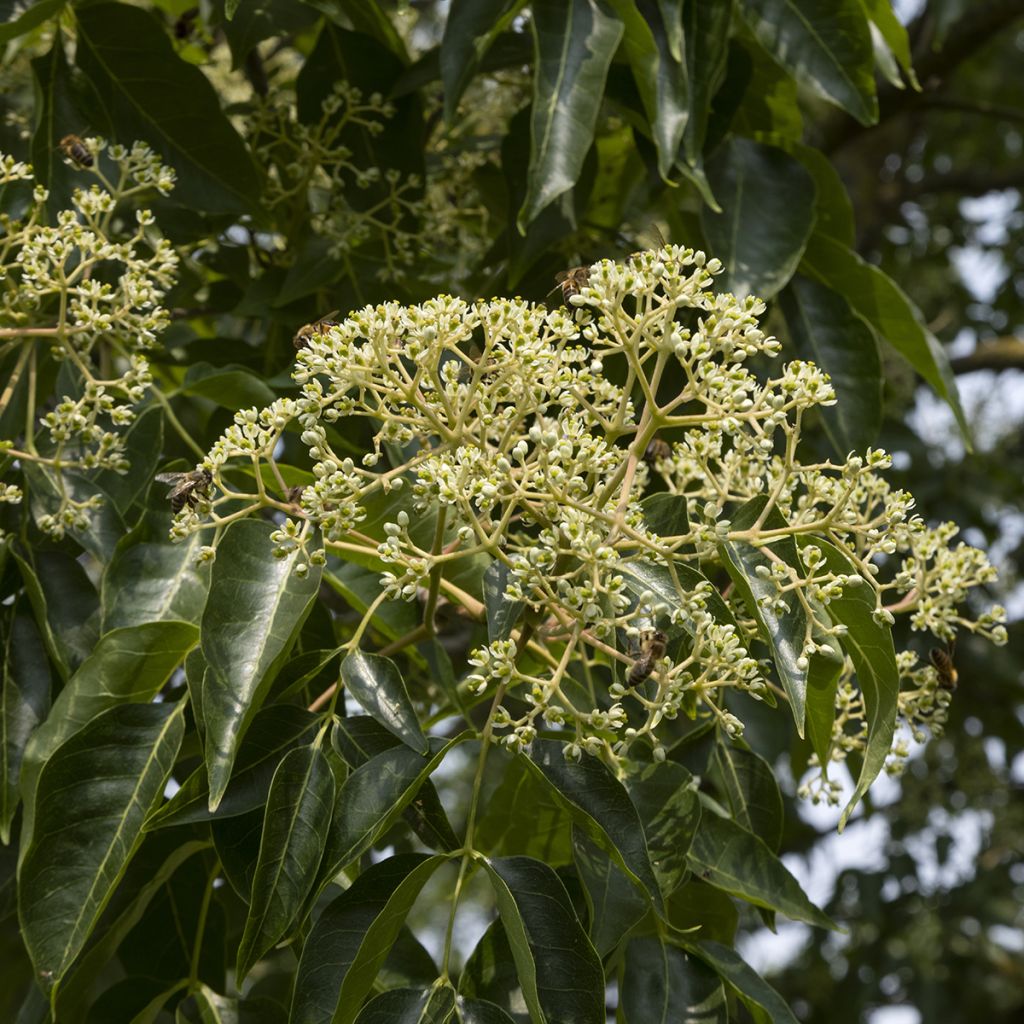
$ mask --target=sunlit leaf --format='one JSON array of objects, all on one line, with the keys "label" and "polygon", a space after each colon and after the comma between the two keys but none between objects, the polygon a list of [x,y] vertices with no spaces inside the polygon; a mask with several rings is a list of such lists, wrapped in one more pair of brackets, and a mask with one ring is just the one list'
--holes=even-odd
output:
[{"label": "sunlit leaf", "polygon": [[341,678],[346,689],[371,716],[413,750],[423,753],[427,752],[427,742],[397,666],[391,659],[356,649],[350,652],[341,663]]}]

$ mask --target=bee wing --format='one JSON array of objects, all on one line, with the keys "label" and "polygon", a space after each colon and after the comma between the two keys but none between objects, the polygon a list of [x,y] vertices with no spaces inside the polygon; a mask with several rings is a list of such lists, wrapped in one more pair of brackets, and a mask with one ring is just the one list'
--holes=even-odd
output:
[{"label": "bee wing", "polygon": [[574,270],[563,270],[556,273],[555,278],[556,283],[559,285],[570,277],[574,272]]},{"label": "bee wing", "polygon": [[178,485],[186,474],[179,472],[173,472],[171,473],[160,473],[155,476],[155,480],[159,482],[171,485]]}]

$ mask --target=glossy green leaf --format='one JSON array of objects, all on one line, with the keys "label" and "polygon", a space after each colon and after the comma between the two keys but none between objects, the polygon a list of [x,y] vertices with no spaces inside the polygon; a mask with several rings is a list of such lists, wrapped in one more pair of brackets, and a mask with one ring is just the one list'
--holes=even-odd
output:
[{"label": "glossy green leaf", "polygon": [[335,793],[335,779],[325,755],[318,745],[290,750],[281,761],[271,782],[248,916],[239,949],[237,975],[240,981],[246,977],[254,964],[293,928],[313,886],[327,840]]},{"label": "glossy green leaf", "polygon": [[[716,0],[710,3],[699,0],[688,0],[683,6],[682,38],[679,42],[683,49],[690,82],[690,103],[691,111],[684,134],[684,145],[687,158],[691,165],[698,165],[704,145],[711,113],[712,100],[724,77],[729,45],[733,0]],[[681,6],[674,0],[658,0],[666,25],[672,25],[672,18],[665,10]],[[669,41],[671,50],[673,41],[670,34]]]},{"label": "glossy green leaf", "polygon": [[714,970],[732,988],[747,1007],[756,1020],[766,1020],[774,1024],[797,1024],[797,1019],[780,995],[751,968],[733,949],[713,941],[700,941],[686,944],[688,950]]},{"label": "glossy green leaf", "polygon": [[500,782],[483,808],[474,837],[474,845],[483,852],[492,855],[526,855],[552,863],[564,863],[571,857],[571,836],[572,818],[550,784],[535,771],[526,758],[513,757],[505,762]]},{"label": "glossy green leaf", "polygon": [[836,406],[821,409],[823,422],[837,453],[844,457],[851,451],[863,451],[876,442],[881,425],[883,410],[883,377],[877,342],[873,330],[848,304],[841,294],[813,280],[796,275],[779,297],[791,336],[803,353],[829,374],[838,399]]},{"label": "glossy green leaf", "polygon": [[391,659],[356,649],[350,652],[341,663],[341,678],[347,693],[351,694],[367,712],[385,728],[412,749],[422,754],[428,751],[427,742],[398,667]]},{"label": "glossy green leaf", "polygon": [[868,25],[857,0],[740,0],[739,7],[763,47],[802,84],[810,88],[823,98],[841,107],[863,124],[873,124],[879,116],[873,76],[874,62]]},{"label": "glossy green leaf", "polygon": [[628,792],[599,758],[585,754],[577,761],[566,758],[562,741],[537,739],[531,746],[528,764],[553,787],[553,792],[588,836],[607,850],[633,883],[647,893],[657,907],[662,905],[661,892],[651,859],[640,818]]},{"label": "glossy green leaf", "polygon": [[455,1012],[455,991],[450,985],[444,984],[424,989],[400,988],[382,993],[371,1000],[358,1015],[357,1024],[442,1024],[453,1019]]},{"label": "glossy green leaf", "polygon": [[36,180],[47,187],[50,193],[47,202],[48,210],[65,208],[74,188],[82,184],[82,172],[66,163],[59,146],[59,139],[79,128],[80,117],[72,97],[71,72],[67,60],[63,33],[56,31],[49,51],[31,61],[38,103],[36,123],[31,146],[31,161]]},{"label": "glossy green leaf", "polygon": [[817,232],[810,239],[800,270],[842,294],[854,311],[868,321],[950,406],[965,438],[969,439],[969,429],[960,404],[955,381],[945,349],[924,323],[920,312],[898,285],[880,269],[868,263],[844,244]]},{"label": "glossy green leaf", "polygon": [[216,852],[224,870],[224,874],[234,891],[247,903],[251,897],[265,814],[263,806],[244,814],[225,819],[214,818],[209,824]]},{"label": "glossy green leaf", "polygon": [[312,741],[319,719],[305,709],[287,705],[274,705],[260,710],[254,718],[241,746],[233,775],[216,812],[210,813],[208,805],[209,789],[205,765],[200,765],[185,780],[169,801],[158,808],[147,820],[144,827],[149,830],[241,815],[266,804],[272,778],[283,756],[298,745]]},{"label": "glossy green leaf", "polygon": [[543,209],[572,188],[582,172],[584,159],[592,143],[608,69],[623,32],[623,26],[601,0],[541,0],[532,4],[535,47],[534,96],[531,129],[532,140],[527,193],[516,222],[521,234]]},{"label": "glossy green leaf", "polygon": [[739,919],[739,913],[736,901],[724,891],[709,884],[699,877],[691,875],[690,879],[675,891],[669,901],[667,920],[678,932],[696,931],[703,938],[730,944],[735,941]]},{"label": "glossy green leaf", "polygon": [[408,62],[408,56],[402,36],[393,24],[389,16],[389,11],[376,0],[306,0],[307,3],[321,11],[337,23],[346,27],[350,25],[357,31],[376,40],[404,62]]},{"label": "glossy green leaf", "polygon": [[160,797],[176,757],[184,729],[184,704],[123,704],[109,708],[59,747],[43,768],[38,783],[35,823],[31,840],[19,870],[19,915],[25,942],[38,973],[52,993],[83,946],[142,838],[141,825],[150,807]]},{"label": "glossy green leaf", "polygon": [[351,773],[337,794],[330,831],[318,878],[317,893],[344,868],[371,846],[389,830],[450,749],[469,737],[468,731],[447,742],[435,738],[430,740],[430,754],[426,757],[402,745],[379,754]]},{"label": "glossy green leaf", "polygon": [[241,999],[220,995],[205,984],[200,983],[196,990],[176,1007],[175,1024],[285,1024],[286,1015],[276,1002],[260,997]]},{"label": "glossy green leaf", "polygon": [[[785,600],[785,611],[776,609],[774,602],[778,596],[775,583],[758,575],[757,568],[771,564],[763,549],[741,540],[724,539],[719,546],[724,562],[751,614],[755,617],[773,654],[773,661],[787,695],[798,733],[802,738],[806,726],[824,764],[828,763],[828,750],[831,740],[831,724],[834,719],[835,688],[842,662],[835,637],[826,638],[835,653],[829,657],[815,652],[801,665],[808,624],[803,605],[790,594]],[[733,517],[733,531],[747,531],[757,523],[765,508],[767,497],[762,495],[752,499],[742,506]],[[796,544],[792,537],[783,536],[765,547],[803,575]],[[771,508],[762,525],[769,529],[783,529],[788,525],[777,509]],[[818,643],[825,643],[826,636],[816,628],[811,635]],[[828,613],[808,598],[822,622]]]},{"label": "glossy green leaf", "polygon": [[276,528],[269,522],[250,519],[233,523],[220,541],[211,579],[210,591],[201,624],[201,648],[208,664],[203,686],[202,715],[206,727],[205,747],[210,786],[209,808],[215,811],[226,790],[241,739],[258,710],[311,607],[319,587],[320,568],[311,566],[306,577],[299,577],[293,570],[303,556],[298,550],[280,559],[273,557],[270,535]]},{"label": "glossy green leaf", "polygon": [[[211,846],[207,840],[194,840],[170,834],[159,837],[146,837],[133,857],[81,952],[62,982],[57,994],[55,1015],[58,1020],[75,1022],[88,1004],[104,968],[123,944],[131,945],[130,932],[148,919],[148,911],[181,867],[194,868],[191,877],[204,876],[208,868],[201,858],[191,859]],[[166,979],[167,975],[158,969],[164,962],[162,957],[159,966],[148,963],[144,974]],[[180,919],[172,937],[183,944],[186,940],[180,933]],[[148,943],[143,955],[151,955]],[[201,881],[196,903],[201,899]]]},{"label": "glossy green leaf", "polygon": [[590,839],[582,829],[575,826],[572,830],[573,859],[587,895],[590,917],[589,936],[602,959],[610,953],[648,912],[649,904],[627,877],[615,864],[605,850]]},{"label": "glossy green leaf", "polygon": [[745,829],[759,837],[773,852],[778,852],[782,837],[784,822],[783,802],[774,774],[766,761],[753,751],[719,737],[712,754],[712,777],[725,795],[734,820]]},{"label": "glossy green leaf", "polygon": [[701,818],[701,822],[688,854],[691,868],[709,883],[757,906],[783,913],[793,919],[825,928],[836,928],[829,917],[811,903],[794,877],[763,841],[731,820],[706,811]]},{"label": "glossy green leaf", "polygon": [[488,567],[484,574],[483,581],[484,600],[487,618],[488,638],[490,642],[508,639],[516,625],[525,607],[525,602],[509,600],[505,595],[511,576],[508,566],[503,562],[495,560]]},{"label": "glossy green leaf", "polygon": [[150,12],[127,4],[98,3],[76,8],[77,28],[76,63],[88,78],[116,133],[116,140],[130,145],[133,140],[145,140],[178,174],[174,200],[207,212],[242,213],[254,207],[261,190],[259,175],[245,145],[220,108],[218,96],[202,72],[178,57],[161,23]]},{"label": "glossy green leaf", "polygon": [[[851,813],[884,766],[891,749],[898,707],[899,678],[891,626],[875,622],[873,615],[875,604],[874,592],[869,586],[847,587],[842,596],[831,601],[827,609],[834,622],[845,625],[848,631],[843,638],[844,648],[852,660],[864,704],[868,732],[867,743],[855,789],[841,816],[839,826],[841,831]],[[825,566],[834,573],[849,574],[857,571],[847,557],[836,547],[816,537],[813,542],[823,553]]]},{"label": "glossy green leaf", "polygon": [[690,117],[690,101],[687,71],[680,54],[672,55],[673,41],[677,44],[682,32],[682,5],[670,3],[660,4],[645,4],[643,14],[635,0],[609,0],[610,5],[624,25],[622,45],[630,64],[658,153],[658,171],[666,181],[679,153],[680,145]]},{"label": "glossy green leaf", "polygon": [[68,0],[38,0],[34,3],[10,4],[3,10],[4,19],[0,26],[0,45],[34,30],[49,18],[58,16]]},{"label": "glossy green leaf", "polygon": [[906,26],[899,20],[893,7],[891,0],[860,0],[861,6],[887,47],[906,75],[909,82],[915,90],[920,88],[912,63],[911,47]]},{"label": "glossy green leaf", "polygon": [[482,1000],[497,1006],[507,1014],[513,1016],[518,1024],[528,1019],[516,964],[504,925],[499,917],[492,921],[479,940],[465,963],[459,978],[458,988],[461,997],[466,1000]]},{"label": "glossy green leaf", "polygon": [[252,406],[262,407],[274,401],[275,393],[261,377],[246,367],[229,365],[225,366],[216,366],[203,362],[195,362],[189,366],[179,393],[208,399],[232,410]]},{"label": "glossy green leaf", "polygon": [[500,34],[508,29],[516,15],[524,5],[525,0],[453,0],[447,15],[440,51],[440,68],[444,91],[444,111],[447,122],[452,121],[463,93],[475,74],[483,57]]},{"label": "glossy green leaf", "polygon": [[652,864],[662,892],[666,899],[678,886],[688,870],[686,856],[701,818],[701,808],[697,793],[698,783],[686,768],[672,760],[650,765],[625,780],[626,788],[642,822]]},{"label": "glossy green leaf", "polygon": [[176,620],[199,624],[208,594],[211,568],[209,563],[197,564],[197,555],[206,538],[196,532],[180,543],[141,543],[119,550],[108,564],[104,573],[101,590],[102,633],[119,628],[166,620]]},{"label": "glossy green leaf", "polygon": [[814,225],[815,183],[801,163],[781,149],[733,135],[716,151],[706,167],[722,212],[717,213],[706,207],[701,212],[702,226],[711,251],[725,266],[722,287],[742,298],[752,294],[764,299],[772,298],[791,278],[801,259]]},{"label": "glossy green leaf", "polygon": [[0,692],[0,843],[8,844],[11,837],[11,826],[19,801],[19,782],[24,754],[31,733],[45,718],[50,707],[51,671],[38,629],[32,617],[16,611],[11,617],[4,639],[4,655],[2,688]]},{"label": "glossy green leaf", "polygon": [[656,493],[642,500],[641,504],[645,523],[650,530],[661,538],[683,537],[689,533],[687,501],[683,495],[664,493]]},{"label": "glossy green leaf", "polygon": [[[401,742],[374,719],[367,716],[352,716],[337,720],[332,735],[332,744],[350,767],[357,768],[376,755],[397,745]],[[413,800],[403,811],[403,816],[423,842],[432,849],[447,851],[457,848],[459,844],[433,783],[427,779]]]},{"label": "glossy green leaf", "polygon": [[305,941],[299,963],[291,1012],[293,1024],[350,1024],[355,1018],[422,887],[446,858],[419,854],[400,854],[375,864],[362,873],[353,884],[324,908]]},{"label": "glossy green leaf", "polygon": [[[646,594],[652,594],[656,603],[664,603],[673,608],[686,603],[694,591],[701,587],[708,588],[705,599],[707,609],[718,623],[736,625],[733,615],[719,593],[701,572],[682,562],[674,562],[667,566],[643,560],[633,560],[618,564],[617,572],[624,577],[626,591],[636,603]],[[686,617],[680,626],[670,622],[667,618],[658,621],[658,627],[664,631],[671,640],[684,632],[691,637],[696,637],[699,627],[690,617]]]},{"label": "glossy green leaf", "polygon": [[457,1008],[457,1020],[462,1024],[515,1024],[513,1018],[500,1007],[493,1003],[485,1000],[469,999],[460,999]]},{"label": "glossy green leaf", "polygon": [[500,916],[506,930],[526,1004],[534,1021],[571,1024],[605,1024],[604,996],[605,984],[600,958],[584,932],[561,881],[550,866],[528,857],[510,857],[483,862],[492,885]]},{"label": "glossy green leaf", "polygon": [[725,990],[717,974],[702,962],[654,936],[631,939],[626,949],[625,968],[622,980],[621,1007],[625,1024],[726,1024],[729,1018]]}]

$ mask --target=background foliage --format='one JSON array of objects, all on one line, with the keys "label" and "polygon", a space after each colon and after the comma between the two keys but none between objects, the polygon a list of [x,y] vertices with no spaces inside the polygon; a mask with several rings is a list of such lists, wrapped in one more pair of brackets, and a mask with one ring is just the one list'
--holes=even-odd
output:
[{"label": "background foliage", "polygon": [[[122,232],[134,206],[149,209],[181,261],[148,357],[154,383],[122,441],[131,471],[56,467],[63,489],[8,455],[3,482],[25,486],[21,505],[1,505],[4,669],[0,1006],[6,1020],[47,1020],[49,988],[59,1021],[286,1019],[297,959],[272,926],[281,903],[309,907],[308,866],[287,835],[289,807],[314,832],[327,828],[324,810],[344,791],[351,834],[329,834],[337,864],[359,859],[365,873],[299,934],[351,968],[342,975],[303,953],[292,1020],[355,1019],[375,967],[383,968],[360,1020],[446,1020],[455,1010],[428,952],[400,920],[424,889],[410,922],[429,946],[447,915],[445,885],[427,881],[460,842],[472,765],[453,755],[430,785],[446,741],[410,749],[363,717],[352,717],[340,749],[314,746],[315,718],[304,710],[338,676],[331,652],[376,595],[375,573],[348,563],[322,587],[258,556],[270,527],[247,522],[211,567],[196,564],[197,544],[169,545],[167,498],[155,470],[191,467],[241,408],[292,393],[293,334],[302,323],[388,298],[415,303],[443,290],[473,298],[506,292],[544,300],[557,270],[643,247],[652,222],[672,241],[705,248],[726,263],[728,287],[771,299],[769,326],[831,373],[840,401],[820,422],[820,451],[838,456],[873,443],[897,453],[896,471],[928,520],[954,518],[1001,561],[1001,594],[1014,596],[1020,541],[1021,228],[1022,4],[943,0],[891,10],[885,0],[687,2],[459,0],[396,5],[349,0],[125,3],[0,3],[4,114],[0,150],[33,164],[51,219],[90,178],[61,155],[67,133],[149,144],[178,179],[166,197],[150,187],[126,198],[108,228]],[[847,934],[784,926],[798,952],[785,964],[762,932],[773,912],[704,872],[697,849],[672,917],[691,954],[646,933],[615,949],[636,914],[628,891],[608,900],[617,916],[597,922],[582,893],[590,869],[614,885],[606,849],[630,865],[599,811],[553,797],[541,778],[505,765],[488,780],[478,838],[497,859],[489,880],[507,924],[457,947],[462,1020],[507,1020],[487,1004],[559,1020],[601,1020],[600,965],[587,956],[573,969],[583,994],[563,1008],[556,947],[590,914],[591,938],[620,987],[607,998],[624,1020],[654,1020],[653,995],[666,992],[667,1019],[792,1019],[860,1020],[874,1007],[908,1004],[925,1020],[1016,1019],[1024,1002],[1022,951],[1021,683],[1014,622],[1008,649],[962,643],[951,724],[838,840],[829,821],[796,804],[788,766],[795,736],[779,715],[754,724],[747,737],[760,759],[688,739],[674,757],[725,801],[735,772],[758,835],[798,869],[853,843],[875,851],[839,874],[811,873],[812,894]],[[260,653],[248,680],[261,703],[215,818],[209,811],[196,714],[174,700],[216,666],[194,657],[201,628],[221,636],[255,622]],[[62,360],[18,332],[53,321],[46,305],[0,328],[0,436],[15,440],[80,386]],[[380,648],[413,626],[403,604],[373,621]],[[257,854],[262,829],[286,830],[264,846],[299,853],[280,873]],[[475,628],[460,619],[448,625],[457,677]],[[15,181],[0,196],[5,216],[23,218],[32,200]],[[775,963],[771,991],[730,951],[733,943],[756,962]],[[75,507],[86,521],[61,537],[39,527]],[[171,769],[182,790],[145,823]],[[232,988],[237,951],[252,978],[243,1001]],[[27,786],[35,793],[34,823],[18,807]],[[444,657],[428,669],[440,681],[454,670]],[[135,341],[114,339],[112,352],[125,357]]]}]

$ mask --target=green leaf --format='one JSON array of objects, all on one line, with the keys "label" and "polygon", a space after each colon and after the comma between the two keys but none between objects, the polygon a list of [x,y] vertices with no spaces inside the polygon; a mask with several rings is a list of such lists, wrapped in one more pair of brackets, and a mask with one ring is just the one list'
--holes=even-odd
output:
[{"label": "green leaf", "polygon": [[[919,90],[920,86],[913,68],[911,49],[907,30],[897,17],[890,0],[860,0],[861,6],[886,46],[903,70],[913,88]],[[894,82],[901,89],[902,83]]]},{"label": "green leaf", "polygon": [[607,850],[633,883],[650,896],[656,907],[662,907],[662,894],[651,860],[640,817],[626,790],[601,760],[585,753],[578,762],[566,758],[562,741],[538,739],[533,742],[527,763],[552,786],[556,796],[587,835]]},{"label": "green leaf", "polygon": [[467,999],[460,999],[457,1009],[459,1024],[515,1024],[513,1018],[500,1007],[493,1003],[485,1000]]},{"label": "green leaf", "polygon": [[[691,165],[698,167],[707,132],[713,98],[724,77],[730,37],[729,28],[732,16],[732,0],[718,0],[712,3],[690,0],[683,5],[684,25],[680,26],[690,84],[690,114],[684,134],[684,143],[687,159]],[[666,26],[674,26],[674,21],[666,9],[680,6],[673,0],[658,0]],[[672,49],[673,38],[670,34],[669,41]]]},{"label": "green leaf", "polygon": [[760,907],[781,912],[795,920],[830,929],[837,928],[831,919],[811,903],[794,877],[763,841],[733,821],[708,812],[703,815],[688,855],[692,869],[711,884]]},{"label": "green leaf", "polygon": [[576,1024],[605,1024],[604,997],[605,984],[600,959],[582,928],[561,880],[550,866],[528,857],[510,857],[482,862],[493,888],[501,920],[506,930],[526,1004],[534,1021],[569,1022]]},{"label": "green leaf", "polygon": [[129,145],[135,140],[145,140],[177,174],[174,200],[193,208],[215,213],[243,213],[257,205],[261,189],[259,175],[247,149],[221,109],[217,94],[200,69],[179,59],[161,23],[147,10],[121,3],[99,3],[77,7],[77,64],[89,79],[119,142]]},{"label": "green leaf", "polygon": [[254,718],[240,749],[234,772],[216,812],[209,812],[208,801],[209,788],[205,765],[201,765],[192,772],[169,801],[161,806],[146,820],[144,828],[150,830],[242,815],[266,804],[272,778],[283,756],[299,744],[312,741],[319,718],[305,709],[287,705],[273,705],[260,710]]},{"label": "green leaf", "polygon": [[681,54],[673,55],[672,48],[682,35],[682,4],[645,4],[645,14],[640,13],[636,0],[608,0],[625,27],[622,41],[651,129],[658,155],[658,172],[666,181],[677,158],[690,115],[689,82]]},{"label": "green leaf", "polygon": [[844,457],[852,451],[863,451],[875,442],[881,427],[883,410],[883,378],[877,342],[872,328],[852,310],[842,295],[813,280],[796,275],[779,297],[790,333],[800,350],[829,374],[838,400],[835,406],[821,409],[823,422],[837,453]]},{"label": "green leaf", "polygon": [[[891,750],[898,707],[899,677],[891,628],[874,620],[875,598],[873,590],[868,585],[856,588],[846,587],[842,596],[831,601],[827,609],[834,622],[845,625],[849,629],[843,639],[843,644],[853,663],[864,704],[868,737],[855,790],[841,816],[839,826],[841,831],[857,804],[882,769]],[[857,571],[847,557],[836,547],[816,537],[812,543],[822,551],[826,568],[837,574],[849,574]]]},{"label": "green leaf", "polygon": [[447,858],[438,855],[400,854],[373,865],[361,874],[347,890],[325,906],[305,941],[299,962],[290,1020],[304,1024],[350,1024],[355,1018],[422,887]]},{"label": "green leaf", "polygon": [[741,298],[753,294],[763,299],[772,298],[790,279],[800,261],[814,225],[815,182],[801,163],[781,149],[732,135],[714,154],[706,168],[722,212],[717,213],[705,206],[701,212],[702,226],[712,252],[725,264],[723,287]]},{"label": "green leaf", "polygon": [[[773,660],[787,695],[798,733],[802,737],[807,727],[824,764],[828,764],[828,747],[831,741],[831,723],[834,719],[835,688],[843,657],[837,652],[828,657],[816,652],[808,656],[804,668],[800,665],[808,624],[803,605],[791,595],[785,599],[785,610],[776,610],[774,603],[779,596],[773,579],[763,579],[757,572],[758,567],[772,564],[764,549],[768,548],[785,563],[804,576],[795,542],[791,536],[784,536],[758,548],[742,540],[722,539],[720,550],[724,561],[751,614],[755,617],[772,652]],[[752,499],[742,506],[733,517],[733,531],[744,531],[753,527],[761,517],[768,499],[763,495]],[[768,530],[786,529],[787,523],[776,508],[772,508],[761,524]],[[826,637],[819,626],[810,633],[816,642],[828,641],[834,652],[838,644],[834,637]],[[819,621],[827,620],[827,612],[808,597]]]},{"label": "green leaf", "polygon": [[197,628],[187,623],[163,622],[117,630],[104,636],[57,697],[47,718],[32,735],[25,752],[20,785],[24,801],[22,847],[32,836],[36,806],[36,792],[41,770],[60,745],[113,705],[147,702],[157,694],[197,640]]},{"label": "green leaf", "polygon": [[452,1019],[456,1006],[455,992],[449,983],[421,989],[399,988],[382,993],[371,1000],[358,1015],[357,1024],[444,1024]]},{"label": "green leaf", "polygon": [[159,621],[175,620],[199,624],[206,601],[210,583],[210,563],[197,564],[197,555],[206,538],[197,533],[180,543],[140,543],[118,550],[105,569],[101,586],[102,632]]},{"label": "green leaf", "polygon": [[643,499],[641,505],[646,526],[660,538],[666,539],[685,536],[689,531],[687,500],[682,494],[656,493]]},{"label": "green leaf", "polygon": [[326,844],[335,795],[335,780],[327,759],[319,745],[292,749],[281,761],[271,783],[249,910],[238,954],[237,978],[241,981],[261,958],[298,923],[298,917],[315,882],[317,870]]},{"label": "green leaf", "polygon": [[784,813],[782,798],[774,774],[767,762],[752,750],[730,743],[719,737],[712,754],[712,776],[724,794],[735,821],[745,829],[759,837],[774,852],[778,851],[783,833]]},{"label": "green leaf", "polygon": [[189,366],[179,393],[208,399],[232,411],[253,406],[262,407],[271,404],[276,398],[274,391],[258,376],[248,368],[230,365],[221,367],[197,361]]},{"label": "green leaf", "polygon": [[950,406],[965,438],[969,441],[969,429],[960,404],[956,385],[945,349],[925,325],[919,311],[896,283],[880,269],[869,264],[844,244],[816,232],[810,239],[800,270],[843,295],[852,308],[873,326]]},{"label": "green leaf", "polygon": [[225,876],[233,889],[246,904],[250,900],[264,821],[264,808],[260,807],[252,811],[226,819],[213,819],[210,823],[216,853],[224,869]]},{"label": "green leaf", "polygon": [[[705,588],[707,609],[717,622],[735,626],[734,617],[719,593],[701,572],[682,562],[672,562],[669,566],[641,560],[633,560],[618,564],[617,572],[623,576],[626,590],[636,604],[647,594],[652,594],[656,603],[664,603],[673,608],[685,603],[698,588]],[[684,632],[691,637],[696,637],[701,628],[688,616],[678,627],[666,618],[657,624],[671,640]]]},{"label": "green leaf", "polygon": [[31,733],[45,718],[50,706],[51,672],[39,632],[33,619],[16,611],[12,617],[5,636],[3,680],[0,692],[0,841],[5,845],[11,841],[11,826],[19,801],[19,782],[24,754]]},{"label": "green leaf", "polygon": [[150,807],[160,798],[176,757],[184,731],[184,704],[120,704],[107,710],[63,744],[44,766],[39,778],[34,832],[19,871],[19,916],[25,941],[37,973],[52,994],[85,942],[142,839],[141,825]]},{"label": "green leaf", "polygon": [[500,917],[492,921],[476,945],[466,962],[460,975],[458,986],[461,998],[485,1001],[500,1008],[519,1024],[527,1019],[522,989],[517,972],[516,964],[506,932]]},{"label": "green leaf", "polygon": [[589,936],[602,959],[615,949],[628,933],[648,912],[649,904],[603,849],[590,839],[582,829],[574,826],[572,830],[573,859],[585,890],[590,911]]},{"label": "green leaf", "polygon": [[862,124],[872,124],[878,120],[878,107],[873,77],[874,61],[868,24],[857,0],[740,0],[740,9],[763,47],[802,84],[848,112]]},{"label": "green leaf", "polygon": [[622,23],[610,12],[602,0],[541,0],[532,4],[535,47],[535,69],[531,134],[532,141],[527,193],[516,222],[521,235],[541,211],[574,186],[582,171],[584,159],[591,145],[608,69],[623,32]]},{"label": "green leaf", "polygon": [[[359,767],[374,756],[399,744],[399,740],[384,728],[374,719],[367,716],[353,716],[337,719],[332,736],[332,744],[346,763],[353,768]],[[403,816],[420,839],[430,848],[447,851],[454,850],[459,846],[459,841],[453,830],[433,783],[427,780],[411,803],[403,812]]]},{"label": "green leaf", "polygon": [[484,808],[475,833],[475,845],[482,853],[507,855],[522,854],[553,863],[563,863],[571,857],[571,816],[563,809],[564,803],[547,780],[543,778],[525,758],[514,757],[505,762],[500,782]]},{"label": "green leaf", "polygon": [[767,1020],[775,1024],[797,1024],[797,1019],[779,994],[766,982],[732,949],[719,943],[710,941],[701,941],[686,944],[687,950],[714,969],[722,979],[728,983],[757,1020],[765,1019],[760,1011],[767,1014]]},{"label": "green leaf", "polygon": [[196,990],[177,1006],[175,1017],[176,1024],[285,1024],[285,1015],[278,1004],[266,998],[237,999],[220,995],[201,982]]},{"label": "green leaf", "polygon": [[408,63],[408,55],[402,37],[390,20],[388,10],[376,0],[305,0],[312,6],[321,11],[337,23],[347,28],[350,24],[356,31],[371,37],[382,44],[404,63]]},{"label": "green leaf", "polygon": [[697,793],[698,783],[686,768],[671,760],[647,766],[640,773],[626,777],[626,788],[642,822],[652,864],[662,892],[666,899],[680,884],[688,870],[686,856],[701,818],[701,808]]},{"label": "green leaf", "polygon": [[508,29],[515,17],[525,4],[525,0],[453,0],[448,13],[440,50],[440,68],[444,91],[444,115],[447,122],[452,122],[462,95],[478,69],[481,60],[501,33]]},{"label": "green leaf", "polygon": [[213,569],[209,596],[201,623],[201,648],[208,664],[203,686],[202,715],[206,729],[206,761],[210,782],[210,809],[215,811],[226,790],[241,739],[259,708],[309,611],[319,588],[320,568],[312,565],[304,578],[296,575],[293,567],[305,557],[297,550],[278,560],[272,553],[274,524],[249,518],[232,524],[220,542]]},{"label": "green leaf", "polygon": [[626,949],[625,967],[622,983],[621,1007],[625,1024],[727,1024],[729,1018],[725,990],[717,974],[702,962],[657,937],[639,937],[631,940]]},{"label": "green leaf", "polygon": [[495,560],[488,567],[484,574],[483,581],[484,600],[486,611],[489,642],[508,639],[520,617],[526,602],[509,600],[505,595],[511,575],[508,566],[503,562]]},{"label": "green leaf", "polygon": [[3,12],[3,22],[0,26],[0,45],[31,31],[50,18],[58,16],[68,0],[37,0],[33,3],[7,4]]},{"label": "green leaf", "polygon": [[730,944],[735,940],[739,918],[737,903],[725,892],[691,875],[690,879],[670,897],[667,920],[678,932],[697,931],[701,937]]},{"label": "green leaf", "polygon": [[428,751],[428,745],[397,665],[389,658],[356,649],[350,652],[341,663],[341,678],[345,688],[375,720],[413,750],[423,754]]},{"label": "green leaf", "polygon": [[67,61],[63,34],[57,29],[49,52],[31,61],[36,90],[36,121],[31,144],[31,162],[36,181],[48,187],[47,209],[52,213],[67,206],[75,187],[82,185],[82,172],[66,163],[59,146],[60,138],[81,129],[82,117],[74,103],[70,69]]},{"label": "green leaf", "polygon": [[465,732],[446,743],[439,739],[430,739],[430,756],[423,756],[404,746],[399,746],[379,754],[351,773],[337,794],[327,845],[320,868],[316,892],[320,891],[346,866],[368,849],[389,830],[451,748],[465,741],[472,734]]}]

